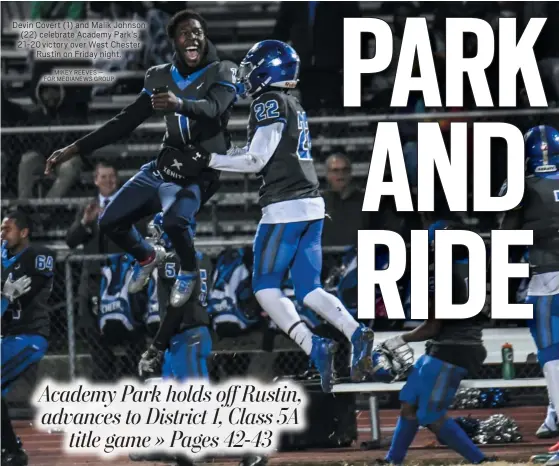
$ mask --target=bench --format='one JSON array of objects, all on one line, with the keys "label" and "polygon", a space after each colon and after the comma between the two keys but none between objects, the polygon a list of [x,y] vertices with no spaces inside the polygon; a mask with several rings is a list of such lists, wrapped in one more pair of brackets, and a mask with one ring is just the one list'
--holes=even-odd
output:
[{"label": "bench", "polygon": [[[514,363],[527,363],[536,362],[536,347],[527,328],[518,328],[516,329],[487,329],[483,331],[484,344],[488,353],[485,364],[498,364],[502,363],[501,352],[501,345],[507,342],[513,345],[514,356]],[[369,407],[371,422],[371,440],[368,444],[368,448],[380,448],[380,429],[378,400],[375,393],[397,392],[401,391],[406,382],[383,383],[379,382],[364,382],[362,383],[342,383],[334,385],[332,393],[369,393]],[[535,388],[546,387],[545,378],[519,378],[517,379],[467,379],[462,381],[460,388],[486,389],[491,388]],[[414,351],[414,360],[424,353],[424,343],[414,343],[410,345]],[[377,334],[379,343],[404,332],[384,332]]]}]

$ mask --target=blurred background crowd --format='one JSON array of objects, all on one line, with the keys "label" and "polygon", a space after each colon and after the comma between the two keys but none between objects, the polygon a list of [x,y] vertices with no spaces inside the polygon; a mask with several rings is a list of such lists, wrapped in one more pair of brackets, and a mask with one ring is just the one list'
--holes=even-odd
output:
[{"label": "blurred background crowd", "polygon": [[[99,311],[106,289],[102,289],[103,260],[79,259],[80,254],[119,254],[119,249],[97,233],[95,220],[122,183],[155,154],[161,139],[163,124],[139,128],[130,138],[61,165],[53,178],[43,176],[45,158],[119,112],[142,88],[146,68],[170,61],[173,49],[165,33],[166,23],[174,13],[188,6],[203,15],[208,23],[208,36],[216,45],[221,58],[238,62],[255,42],[271,37],[291,43],[302,59],[299,94],[310,118],[313,157],[321,180],[329,216],[324,231],[325,260],[323,273],[326,286],[356,312],[356,242],[358,229],[390,229],[408,238],[411,230],[424,228],[438,219],[460,220],[481,233],[496,228],[497,213],[450,212],[441,189],[437,190],[435,213],[397,213],[391,199],[385,199],[378,212],[362,212],[363,195],[375,133],[374,114],[424,113],[427,122],[431,111],[477,110],[467,86],[463,108],[425,109],[421,95],[411,95],[406,109],[389,109],[389,105],[406,17],[425,16],[428,20],[440,89],[444,96],[445,42],[445,17],[474,17],[486,19],[497,29],[499,17],[516,17],[519,35],[531,17],[548,17],[535,49],[550,106],[559,103],[559,8],[556,2],[160,2],[2,2],[2,122],[1,151],[2,175],[2,211],[23,205],[35,217],[35,240],[55,249],[59,255],[55,288],[52,295],[53,335],[49,355],[67,355],[69,340],[75,338],[76,372],[104,381],[135,373],[136,361],[158,322],[157,304],[151,290],[133,304],[128,326],[102,325]],[[222,189],[198,215],[197,234],[198,248],[214,258],[217,294],[209,301],[220,359],[213,366],[214,375],[245,373],[257,358],[266,358],[266,367],[277,374],[292,374],[306,370],[306,361],[270,324],[260,311],[250,288],[251,246],[260,212],[256,203],[259,181],[253,176],[224,173]],[[131,19],[147,21],[143,50],[127,53],[119,61],[69,62],[35,60],[32,51],[18,48],[17,37],[7,31],[12,19]],[[360,109],[343,109],[343,17],[381,17],[393,28],[394,60],[385,72],[363,78],[363,103]],[[114,73],[115,82],[105,85],[44,85],[40,77],[59,66],[82,68],[97,67]],[[417,122],[400,121],[400,131],[412,192],[417,184]],[[460,121],[508,121],[524,131],[537,124],[559,125],[556,115],[535,114],[530,116],[497,118],[485,115]],[[496,144],[492,154],[492,192],[497,195],[506,175],[505,148]],[[238,101],[230,125],[233,142],[240,145],[245,137],[248,102]],[[415,325],[410,321],[388,321],[379,295],[376,319],[370,323],[378,330],[396,330]],[[67,364],[60,358],[43,362],[46,371],[66,376]],[[486,72],[492,93],[498,94],[498,60]],[[372,56],[382,44],[364,35],[362,56]],[[400,282],[403,301],[407,300],[410,276],[406,273]],[[321,326],[316,316],[301,307],[301,313],[312,326]],[[518,109],[529,106],[519,80]],[[476,54],[476,41],[465,40],[466,53]],[[439,121],[448,143],[450,120]],[[68,318],[74,319],[75,336],[68,338]],[[249,357],[242,349],[268,349]],[[515,300],[520,283],[511,285],[511,301]],[[499,326],[523,326],[523,322],[498,322]],[[389,260],[380,250],[378,267]],[[73,256],[67,267],[63,258]],[[292,287],[287,276],[284,289]]]}]

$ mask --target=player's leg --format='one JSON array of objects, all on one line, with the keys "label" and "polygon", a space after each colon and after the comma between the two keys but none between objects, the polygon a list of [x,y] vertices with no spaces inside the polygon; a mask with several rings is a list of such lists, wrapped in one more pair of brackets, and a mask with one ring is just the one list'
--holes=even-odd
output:
[{"label": "player's leg", "polygon": [[385,458],[385,463],[395,464],[399,464],[403,462],[419,428],[419,423],[417,417],[417,409],[419,401],[419,395],[422,389],[422,383],[420,375],[420,369],[425,361],[425,355],[422,355],[416,362],[403,388],[400,393],[399,399],[401,403],[401,409],[400,413],[389,450]]},{"label": "player's leg", "polygon": [[352,344],[351,376],[354,381],[361,381],[372,368],[372,353],[374,338],[373,331],[355,320],[337,297],[325,291],[321,286],[322,252],[321,240],[323,225],[323,219],[309,222],[303,232],[292,264],[291,271],[297,300],[311,309],[344,334]]},{"label": "player's leg", "polygon": [[[547,408],[546,418],[545,419],[536,432],[536,436],[541,439],[547,439],[554,438],[559,436],[559,419],[553,403],[550,401]],[[548,393],[549,400],[551,400],[551,398]]]},{"label": "player's leg", "polygon": [[543,436],[549,438],[559,435],[559,427],[557,424],[557,416],[552,406],[559,406],[559,360],[559,295],[551,296],[527,296],[526,302],[534,305],[534,318],[528,322],[531,333],[538,349],[538,360],[543,370],[546,381],[550,403],[550,407],[545,421],[538,431],[539,436]]},{"label": "player's leg", "polygon": [[462,380],[469,372],[465,369],[425,354],[425,359],[419,371],[419,377],[421,384],[419,395],[417,416],[419,424],[427,427],[444,443],[472,463],[476,464],[486,460],[485,456],[455,421],[446,415],[448,409]]},{"label": "player's leg", "polygon": [[165,252],[162,248],[151,246],[133,225],[148,215],[154,214],[160,210],[159,200],[157,196],[157,190],[162,181],[151,172],[143,169],[125,183],[102,213],[99,219],[100,234],[105,235],[124,251],[134,257],[137,261],[128,289],[130,293],[137,293],[147,285],[154,269],[164,257]]},{"label": "player's leg", "polygon": [[174,379],[183,382],[194,379],[208,379],[209,375],[207,365],[207,360],[210,355],[212,347],[211,335],[206,327],[196,327],[184,331],[172,338],[169,351],[172,375]]},{"label": "player's leg", "polygon": [[24,466],[28,464],[27,455],[23,449],[16,436],[10,418],[7,404],[4,398],[12,383],[34,364],[41,360],[45,353],[48,347],[47,341],[44,337],[35,335],[23,335],[19,336],[11,336],[3,337],[1,341],[1,380],[2,392],[1,421],[2,463],[11,464],[15,466]]},{"label": "player's leg", "polygon": [[2,394],[5,395],[8,391],[12,383],[34,364],[39,362],[45,354],[48,348],[48,342],[44,337],[37,335],[20,335],[16,336],[10,336],[2,337],[1,372],[1,380]]},{"label": "player's leg", "polygon": [[301,319],[292,301],[281,292],[281,284],[288,271],[297,251],[300,239],[309,222],[295,222],[279,224],[259,224],[253,246],[254,256],[253,276],[252,285],[255,296],[263,310],[267,313],[277,326],[299,345],[310,358],[320,373],[323,390],[327,392],[331,391],[333,372],[333,364],[336,345],[331,341],[315,336]]},{"label": "player's leg", "polygon": [[181,268],[170,294],[170,306],[179,307],[186,303],[190,297],[196,284],[197,272],[196,252],[194,246],[193,226],[195,225],[195,217],[201,205],[201,193],[198,185],[192,185],[184,188],[173,183],[163,183],[159,188],[159,195],[163,212],[163,229],[171,241],[180,261]]}]

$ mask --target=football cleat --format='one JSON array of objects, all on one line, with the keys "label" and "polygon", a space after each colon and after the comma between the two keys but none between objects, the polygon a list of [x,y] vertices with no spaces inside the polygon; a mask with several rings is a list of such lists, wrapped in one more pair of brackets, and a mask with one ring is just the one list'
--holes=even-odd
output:
[{"label": "football cleat", "polygon": [[131,280],[128,287],[128,292],[131,294],[137,293],[144,289],[147,285],[155,268],[164,260],[166,253],[163,247],[156,245],[154,247],[155,256],[150,262],[142,266],[136,261]]}]

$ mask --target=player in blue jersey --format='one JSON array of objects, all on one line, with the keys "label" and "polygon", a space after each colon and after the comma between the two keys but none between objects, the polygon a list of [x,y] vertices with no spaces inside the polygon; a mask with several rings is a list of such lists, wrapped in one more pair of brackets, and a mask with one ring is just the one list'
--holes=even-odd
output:
[{"label": "player in blue jersey", "polygon": [[[526,303],[533,304],[534,316],[528,323],[538,350],[538,358],[546,380],[550,401],[555,407],[559,406],[559,169],[559,131],[549,126],[541,125],[531,129],[524,135],[526,165],[525,190],[522,202],[517,208],[505,214],[501,225],[503,229],[516,229],[533,230],[534,242],[529,248],[529,259],[531,276],[527,291]],[[553,466],[559,464],[559,452],[546,463]],[[503,195],[506,191],[506,182],[501,191]]]},{"label": "player in blue jersey", "polygon": [[361,381],[372,368],[372,348],[374,336],[372,330],[358,323],[348,312],[338,298],[324,291],[321,285],[322,252],[321,239],[326,207],[319,191],[319,184],[311,153],[311,141],[306,113],[296,98],[288,92],[297,85],[300,63],[299,57],[293,48],[281,41],[267,40],[254,45],[240,64],[238,82],[241,96],[253,98],[250,110],[247,145],[228,154],[197,151],[193,157],[205,156],[210,168],[227,171],[258,174],[262,179],[260,191],[260,203],[262,214],[254,242],[253,288],[258,302],[278,327],[300,346],[310,358],[320,373],[323,391],[330,392],[333,381],[333,362],[336,346],[334,342],[314,335],[301,319],[292,302],[281,292],[281,283],[289,269],[294,284],[296,300],[314,311],[344,334],[352,344],[351,376],[354,381]]},{"label": "player in blue jersey", "polygon": [[52,291],[55,260],[52,252],[48,249],[32,245],[30,239],[32,228],[31,220],[23,211],[15,211],[4,218],[1,225],[2,251],[2,328],[1,351],[2,419],[1,433],[2,439],[2,465],[25,466],[28,462],[27,455],[16,438],[9,416],[7,404],[4,397],[14,382],[40,361],[47,351],[50,332],[50,322],[48,300]]},{"label": "player in blue jersey", "polygon": [[[413,330],[388,340],[382,344],[388,351],[401,351],[408,343],[427,341],[426,353],[417,360],[400,395],[401,411],[389,452],[383,460],[377,460],[377,464],[402,464],[420,426],[427,427],[437,436],[439,440],[460,454],[471,463],[476,464],[495,460],[485,456],[455,421],[447,416],[447,411],[461,382],[468,373],[476,373],[487,355],[482,340],[482,331],[484,316],[476,316],[470,319],[434,320],[434,304],[431,298],[429,308],[429,319]],[[453,257],[452,299],[455,304],[467,303],[469,294],[467,283],[469,274],[468,252],[459,247]],[[435,231],[439,229],[456,228],[453,224],[438,222],[429,228],[430,244],[434,241]],[[434,296],[434,277],[430,277],[429,294]]]},{"label": "player in blue jersey", "polygon": [[172,62],[147,69],[143,89],[135,101],[102,126],[70,145],[53,153],[47,161],[47,174],[56,166],[80,154],[85,155],[130,135],[134,129],[151,117],[165,118],[165,132],[160,150],[155,159],[141,168],[139,172],[124,184],[99,218],[100,231],[137,261],[129,288],[129,293],[137,293],[146,286],[153,271],[162,261],[165,253],[159,246],[152,247],[139,233],[134,225],[144,218],[163,210],[163,227],[171,240],[180,260],[181,270],[176,277],[170,299],[171,306],[181,307],[189,298],[196,284],[196,258],[192,239],[189,234],[190,226],[199,210],[219,188],[219,172],[208,168],[197,170],[195,165],[185,160],[184,151],[193,143],[211,151],[227,151],[230,147],[230,138],[226,128],[236,96],[235,77],[238,68],[233,62],[220,61],[215,47],[207,37],[207,25],[203,17],[191,10],[183,10],[174,15],[167,27],[168,38],[173,44],[175,52]]},{"label": "player in blue jersey", "polygon": [[211,353],[212,341],[209,329],[210,321],[207,309],[207,299],[212,271],[210,258],[197,251],[198,271],[198,279],[195,291],[189,301],[179,308],[169,305],[173,282],[180,269],[180,262],[167,235],[163,229],[163,214],[157,214],[150,225],[151,242],[165,248],[166,256],[158,268],[157,281],[157,295],[161,319],[160,327],[151,345],[143,355],[139,365],[140,375],[149,375],[163,362],[162,378],[172,378],[182,382],[193,379],[208,379],[207,359]]}]

